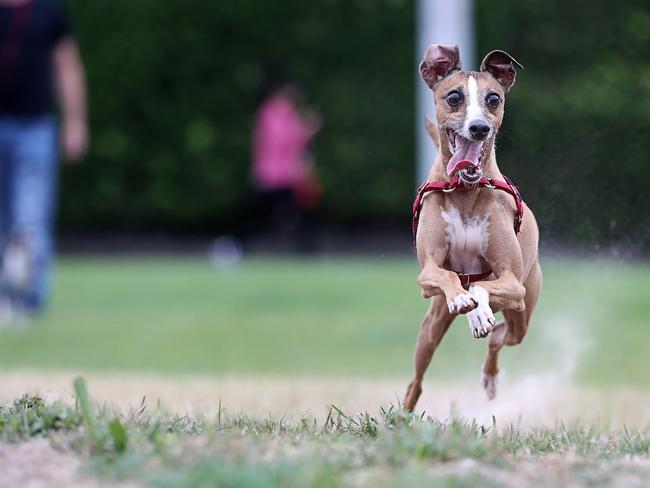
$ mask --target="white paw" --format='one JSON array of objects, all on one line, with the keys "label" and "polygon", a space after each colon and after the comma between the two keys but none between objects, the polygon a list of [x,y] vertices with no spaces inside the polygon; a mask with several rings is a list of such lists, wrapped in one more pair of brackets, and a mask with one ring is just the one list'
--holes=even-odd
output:
[{"label": "white paw", "polygon": [[493,400],[496,396],[497,390],[497,375],[489,375],[483,372],[482,381],[482,385],[484,389],[489,400]]},{"label": "white paw", "polygon": [[480,286],[473,286],[469,288],[469,293],[477,304],[475,309],[467,313],[470,330],[474,338],[484,338],[491,332],[496,322],[492,311],[489,305],[489,296],[487,290]]},{"label": "white paw", "polygon": [[456,296],[452,301],[448,303],[448,307],[450,315],[455,315],[468,312],[476,307],[477,303],[475,299],[468,293],[461,293]]}]

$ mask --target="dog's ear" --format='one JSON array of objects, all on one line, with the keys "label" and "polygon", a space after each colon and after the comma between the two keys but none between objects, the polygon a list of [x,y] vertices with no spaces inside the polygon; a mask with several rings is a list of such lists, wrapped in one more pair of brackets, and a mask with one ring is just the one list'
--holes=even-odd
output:
[{"label": "dog's ear", "polygon": [[515,66],[523,70],[523,66],[518,62],[514,58],[504,51],[498,50],[494,50],[487,54],[480,65],[480,71],[489,73],[505,88],[506,92],[514,85],[516,74]]},{"label": "dog's ear", "polygon": [[457,45],[446,45],[438,44],[438,45],[429,45],[425,51],[423,60],[419,67],[420,73],[422,78],[429,87],[433,88],[434,84],[454,72],[461,70],[461,62],[459,49]]}]

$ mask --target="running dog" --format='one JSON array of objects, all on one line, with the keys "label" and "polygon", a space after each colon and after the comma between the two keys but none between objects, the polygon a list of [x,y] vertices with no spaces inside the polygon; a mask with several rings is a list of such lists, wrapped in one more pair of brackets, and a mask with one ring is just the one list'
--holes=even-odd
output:
[{"label": "running dog", "polygon": [[[521,343],[527,331],[542,286],[542,274],[538,259],[538,228],[533,214],[523,202],[517,189],[498,169],[495,153],[495,138],[503,119],[505,98],[515,81],[517,67],[524,68],[505,51],[492,51],[483,59],[478,72],[461,70],[459,48],[454,45],[430,45],[419,68],[422,79],[432,90],[436,108],[436,124],[427,120],[427,128],[440,149],[426,181],[420,188],[413,209],[413,227],[418,259],[421,269],[418,280],[424,298],[432,298],[418,336],[415,354],[415,375],[408,388],[402,405],[411,412],[422,392],[422,380],[436,348],[456,316],[465,313],[473,338],[489,337],[488,352],[483,368],[482,384],[489,399],[495,398],[499,351],[505,345],[511,346]],[[497,323],[493,315],[498,311],[503,311],[504,320]]]}]

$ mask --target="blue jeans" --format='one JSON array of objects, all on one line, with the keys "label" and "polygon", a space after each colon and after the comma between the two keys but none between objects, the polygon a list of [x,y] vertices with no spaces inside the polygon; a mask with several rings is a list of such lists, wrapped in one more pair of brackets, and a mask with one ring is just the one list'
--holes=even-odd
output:
[{"label": "blue jeans", "polygon": [[57,127],[54,117],[48,115],[34,118],[24,118],[0,116],[0,244],[3,250],[9,241],[18,237],[23,242],[31,263],[28,281],[18,298],[22,303],[17,304],[30,313],[39,313],[45,305],[49,286],[49,274],[52,262],[53,246],[53,221],[55,216],[58,173],[58,156]]}]

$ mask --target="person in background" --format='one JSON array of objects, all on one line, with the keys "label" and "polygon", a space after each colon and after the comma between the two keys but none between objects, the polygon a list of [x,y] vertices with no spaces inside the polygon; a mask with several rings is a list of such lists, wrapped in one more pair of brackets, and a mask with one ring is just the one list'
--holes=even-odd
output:
[{"label": "person in background", "polygon": [[[49,273],[52,261],[53,245],[53,223],[56,205],[59,149],[65,159],[72,162],[80,160],[86,152],[89,139],[86,112],[85,74],[66,14],[62,6],[56,0],[0,0],[0,248],[2,252],[0,263],[0,291],[3,316],[33,316],[42,312],[47,302]],[[61,115],[60,131],[54,115],[55,98]]]},{"label": "person in background", "polygon": [[254,185],[259,195],[260,206],[273,232],[282,236],[290,235],[295,238],[295,242],[298,252],[314,251],[314,214],[320,202],[321,194],[320,186],[309,151],[309,143],[321,127],[319,114],[313,109],[302,109],[300,92],[293,84],[285,83],[273,89],[260,106],[255,117],[253,140],[253,162],[252,175]]}]

